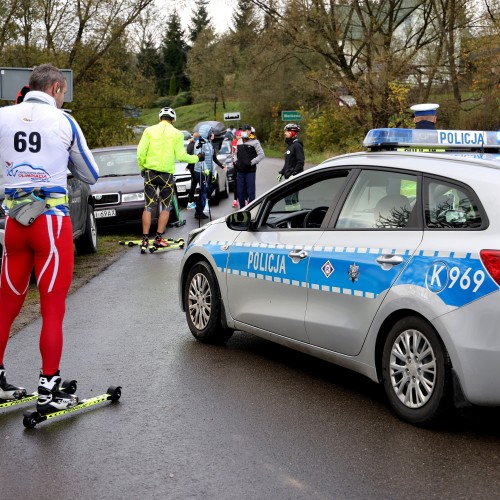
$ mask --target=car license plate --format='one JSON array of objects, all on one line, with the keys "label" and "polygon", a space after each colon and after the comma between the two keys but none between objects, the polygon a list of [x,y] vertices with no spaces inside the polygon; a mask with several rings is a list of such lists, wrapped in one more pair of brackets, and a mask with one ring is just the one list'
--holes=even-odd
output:
[{"label": "car license plate", "polygon": [[184,185],[177,185],[177,189],[178,193],[185,193],[186,191],[186,186]]},{"label": "car license plate", "polygon": [[116,215],[116,210],[114,209],[110,209],[106,210],[102,210],[96,211],[94,212],[95,218],[102,218],[115,217]]}]

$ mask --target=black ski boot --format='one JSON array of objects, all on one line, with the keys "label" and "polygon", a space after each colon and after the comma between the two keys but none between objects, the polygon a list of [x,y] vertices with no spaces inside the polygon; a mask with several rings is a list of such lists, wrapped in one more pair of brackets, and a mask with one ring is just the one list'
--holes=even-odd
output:
[{"label": "black ski boot", "polygon": [[77,396],[73,394],[70,394],[61,390],[61,378],[58,371],[55,375],[49,376],[41,374],[39,378],[37,411],[41,414],[46,414],[69,408],[77,405],[79,400]]},{"label": "black ski boot", "polygon": [[27,390],[21,387],[16,387],[6,382],[6,371],[3,365],[0,369],[0,400],[6,401],[11,400],[21,399],[27,395]]}]

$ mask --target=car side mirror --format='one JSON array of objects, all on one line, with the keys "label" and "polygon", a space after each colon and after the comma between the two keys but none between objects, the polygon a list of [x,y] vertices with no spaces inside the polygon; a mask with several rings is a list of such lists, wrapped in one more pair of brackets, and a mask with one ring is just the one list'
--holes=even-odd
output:
[{"label": "car side mirror", "polygon": [[251,221],[251,215],[249,211],[240,211],[228,215],[226,218],[226,224],[229,229],[237,231],[246,231],[250,229]]}]

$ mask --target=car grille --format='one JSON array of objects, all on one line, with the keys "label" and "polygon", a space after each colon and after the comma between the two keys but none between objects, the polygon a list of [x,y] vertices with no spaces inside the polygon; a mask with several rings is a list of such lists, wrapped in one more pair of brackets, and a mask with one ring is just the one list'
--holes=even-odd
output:
[{"label": "car grille", "polygon": [[106,194],[99,194],[93,195],[95,206],[99,206],[106,205],[115,204],[119,203],[120,199],[120,197],[118,193],[108,193]]}]

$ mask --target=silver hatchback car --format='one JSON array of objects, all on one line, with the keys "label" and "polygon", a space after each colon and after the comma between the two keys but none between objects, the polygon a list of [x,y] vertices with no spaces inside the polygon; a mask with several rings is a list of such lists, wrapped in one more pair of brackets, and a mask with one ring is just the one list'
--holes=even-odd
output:
[{"label": "silver hatchback car", "polygon": [[359,372],[382,384],[390,404],[400,418],[414,424],[430,424],[440,419],[453,406],[475,405],[500,406],[500,194],[500,132],[446,131],[382,129],[370,131],[363,144],[369,151],[335,157],[275,187],[243,209],[191,232],[180,270],[179,296],[191,333],[202,342],[220,343],[228,340],[234,330],[248,332]]}]

